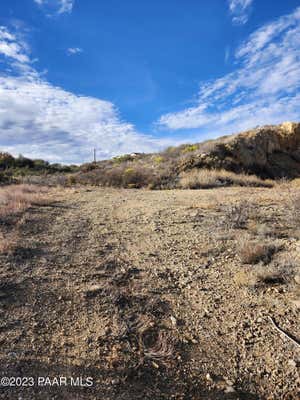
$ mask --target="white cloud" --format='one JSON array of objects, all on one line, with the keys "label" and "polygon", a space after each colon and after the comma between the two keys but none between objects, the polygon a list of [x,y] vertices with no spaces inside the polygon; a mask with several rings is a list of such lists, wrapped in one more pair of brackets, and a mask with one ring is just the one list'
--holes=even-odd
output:
[{"label": "white cloud", "polygon": [[232,20],[234,24],[241,25],[245,24],[248,21],[252,3],[253,3],[253,0],[228,0],[229,9],[232,16]]},{"label": "white cloud", "polygon": [[[148,152],[157,150],[168,143],[139,133],[132,124],[122,121],[118,111],[111,102],[92,97],[76,95],[61,88],[53,86],[48,82],[31,66],[29,57],[15,36],[5,28],[1,28],[1,44],[0,51],[9,60],[8,67],[10,71],[0,75],[0,148],[13,154],[21,153],[27,156],[35,158],[43,158],[51,161],[72,163],[76,163],[91,160],[91,151],[93,147],[97,148],[99,157],[104,158],[135,151],[143,151]],[[10,51],[6,50],[11,44],[15,44]]]},{"label": "white cloud", "polygon": [[69,55],[73,55],[78,54],[83,52],[84,51],[80,48],[76,47],[72,48],[68,48],[67,50],[67,54]]},{"label": "white cloud", "polygon": [[277,123],[287,120],[296,120],[300,118],[299,102],[300,92],[300,6],[292,13],[265,25],[253,33],[237,50],[235,55],[237,66],[236,70],[222,77],[201,85],[198,96],[198,100],[196,105],[187,109],[163,115],[159,121],[159,125],[172,129],[202,128],[203,133],[214,130],[218,135],[251,127],[262,124]]},{"label": "white cloud", "polygon": [[61,13],[68,13],[72,12],[72,11],[74,4],[74,0],[60,0],[60,7],[58,12]]},{"label": "white cloud", "polygon": [[45,7],[49,12],[49,9],[59,14],[70,13],[72,12],[75,0],[34,0],[35,3],[42,7]]},{"label": "white cloud", "polygon": [[26,44],[20,40],[18,40],[16,36],[7,30],[5,26],[0,26],[0,53],[6,57],[21,63],[29,63],[28,48]]}]

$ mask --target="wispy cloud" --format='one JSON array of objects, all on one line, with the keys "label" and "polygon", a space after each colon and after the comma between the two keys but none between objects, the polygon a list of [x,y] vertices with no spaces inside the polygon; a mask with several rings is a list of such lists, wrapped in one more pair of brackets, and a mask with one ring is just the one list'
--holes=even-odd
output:
[{"label": "wispy cloud", "polygon": [[26,44],[18,41],[17,35],[13,34],[6,28],[2,27],[0,37],[0,56],[7,67],[6,73],[0,74],[0,149],[16,154],[21,153],[27,156],[35,158],[44,158],[51,161],[74,163],[90,160],[92,147],[97,147],[99,157],[105,158],[124,153],[139,151],[151,152],[168,144],[164,142],[138,132],[133,125],[122,120],[116,107],[110,102],[92,97],[76,95],[50,83],[32,67],[30,56],[30,50]]},{"label": "wispy cloud", "polygon": [[232,16],[232,20],[234,24],[241,25],[247,23],[251,9],[251,6],[253,2],[253,0],[228,0],[229,9]]},{"label": "wispy cloud", "polygon": [[77,47],[72,47],[74,48],[68,48],[67,51],[67,55],[75,55],[83,52],[83,50],[82,49]]},{"label": "wispy cloud", "polygon": [[25,42],[16,37],[16,35],[8,31],[6,27],[0,25],[0,54],[1,54],[10,59],[22,63],[29,63],[28,51],[28,47]]},{"label": "wispy cloud", "polygon": [[59,14],[70,13],[72,12],[75,0],[34,0],[35,3],[42,7],[44,7],[47,12],[51,11],[55,12]]},{"label": "wispy cloud", "polygon": [[163,115],[159,121],[159,125],[173,130],[184,129],[201,128],[203,133],[215,130],[217,134],[226,133],[268,123],[278,123],[284,120],[296,120],[300,118],[299,102],[300,94],[300,6],[295,11],[261,27],[252,34],[236,51],[235,56],[237,67],[233,72],[212,81],[202,84],[199,91],[197,104],[192,107],[173,113]]}]

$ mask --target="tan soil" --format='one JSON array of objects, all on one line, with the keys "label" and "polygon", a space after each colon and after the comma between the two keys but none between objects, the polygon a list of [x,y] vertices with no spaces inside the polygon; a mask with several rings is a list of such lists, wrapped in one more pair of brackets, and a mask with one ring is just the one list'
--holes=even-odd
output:
[{"label": "tan soil", "polygon": [[300,338],[299,315],[299,282],[258,284],[253,272],[257,266],[242,265],[236,250],[237,240],[247,232],[254,237],[250,222],[248,228],[227,229],[223,223],[225,205],[248,200],[256,206],[253,219],[259,218],[272,229],[272,240],[280,245],[280,251],[274,255],[273,263],[284,254],[289,254],[296,259],[299,254],[299,241],[288,225],[285,201],[290,192],[276,189],[229,188],[197,191],[157,191],[98,189],[69,190],[60,194],[56,202],[48,206],[33,208],[26,213],[20,226],[19,245],[12,254],[0,255],[0,376],[92,377],[95,383],[91,388],[63,387],[0,388],[0,399],[97,399],[101,400],[172,399],[296,399],[299,392],[299,347],[279,333],[270,322],[269,315],[283,329],[296,339]]}]

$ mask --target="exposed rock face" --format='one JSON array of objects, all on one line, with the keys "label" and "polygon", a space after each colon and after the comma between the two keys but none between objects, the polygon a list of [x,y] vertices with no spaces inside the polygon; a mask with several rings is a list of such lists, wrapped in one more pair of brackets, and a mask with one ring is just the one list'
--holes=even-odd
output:
[{"label": "exposed rock face", "polygon": [[239,134],[219,139],[214,142],[214,148],[208,153],[195,155],[188,159],[183,161],[180,166],[181,170],[204,167],[213,168],[224,168],[232,171],[254,173],[264,178],[295,177],[300,176],[300,123],[286,122],[277,126],[265,126]]}]

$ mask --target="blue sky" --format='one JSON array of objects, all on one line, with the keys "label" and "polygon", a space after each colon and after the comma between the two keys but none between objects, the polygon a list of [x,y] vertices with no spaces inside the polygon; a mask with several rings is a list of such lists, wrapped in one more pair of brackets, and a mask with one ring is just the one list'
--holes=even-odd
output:
[{"label": "blue sky", "polygon": [[43,158],[53,162],[78,163],[91,160],[93,146],[97,148],[100,159],[134,151],[150,152],[181,143],[200,141],[264,124],[300,119],[300,1],[242,0],[127,0],[2,0],[0,4],[0,149],[16,155],[20,153],[33,158]]}]

